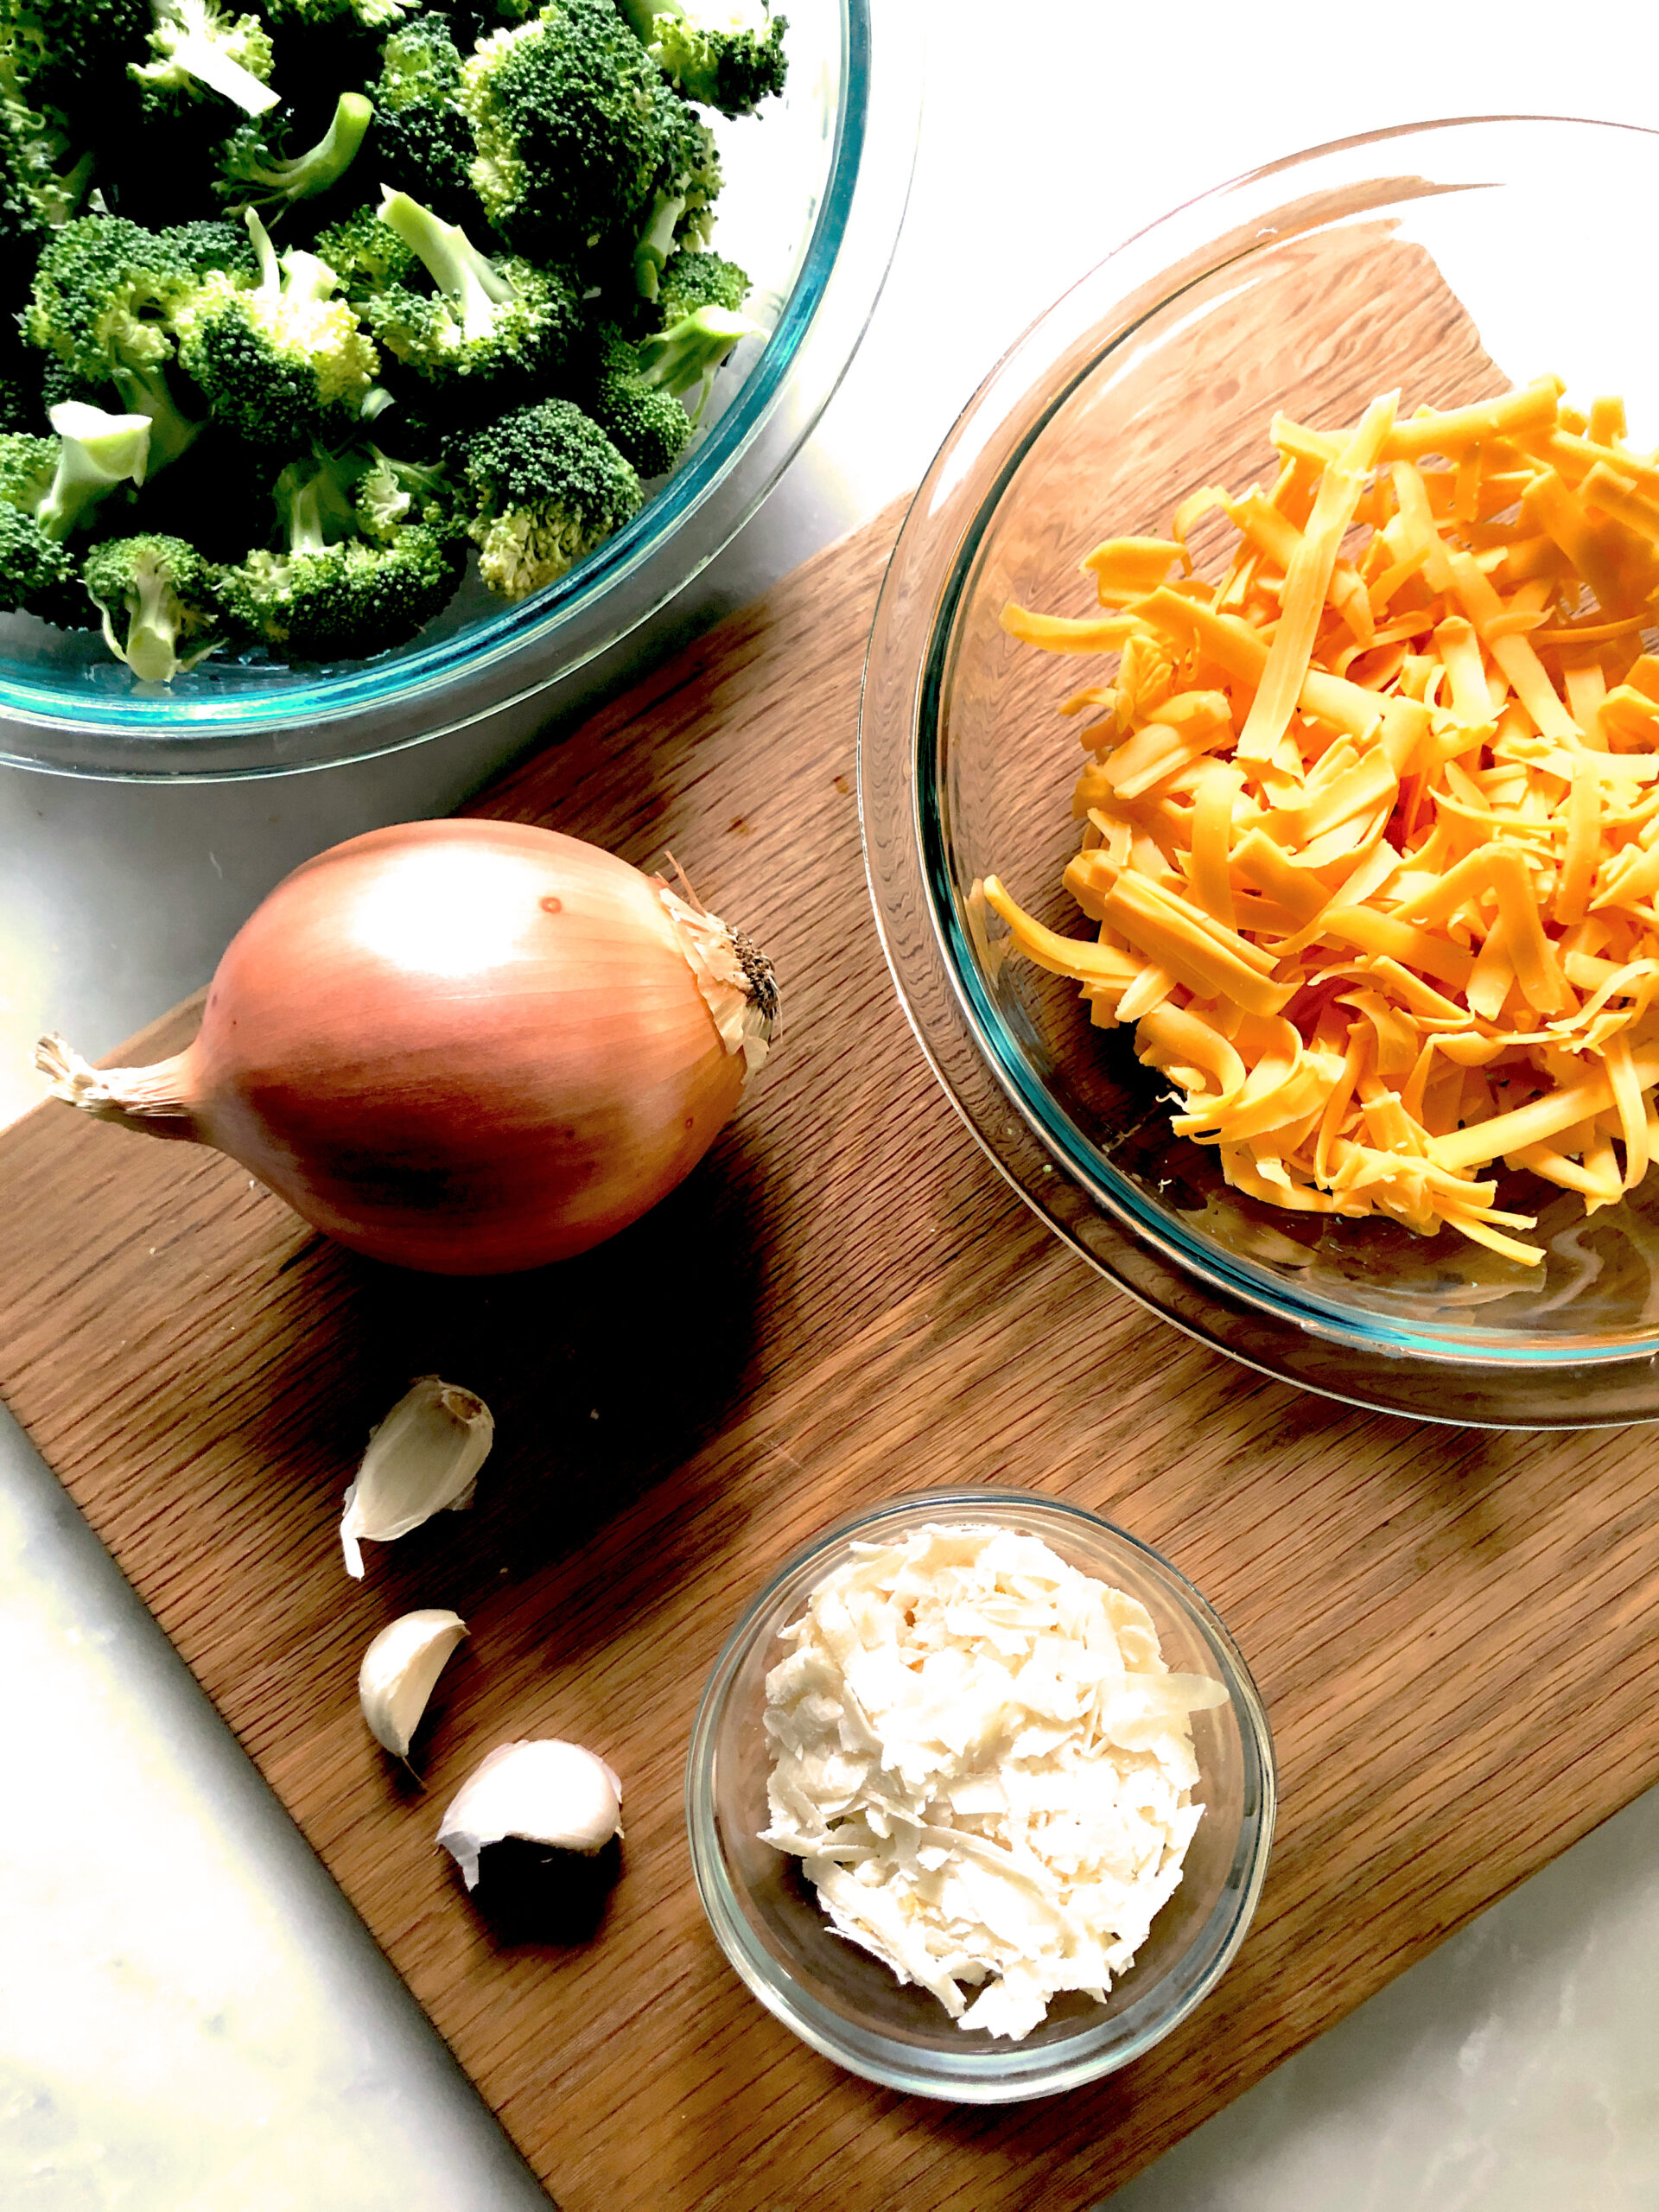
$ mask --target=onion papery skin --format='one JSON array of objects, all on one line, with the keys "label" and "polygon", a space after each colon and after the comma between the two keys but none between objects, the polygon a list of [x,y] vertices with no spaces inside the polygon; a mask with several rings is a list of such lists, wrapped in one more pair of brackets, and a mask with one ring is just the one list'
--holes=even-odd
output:
[{"label": "onion papery skin", "polygon": [[[238,1161],[313,1225],[358,1252],[406,1268],[447,1274],[489,1274],[533,1268],[587,1250],[639,1217],[684,1179],[734,1109],[745,1076],[743,1053],[729,1052],[650,878],[585,842],[525,825],[471,820],[416,823],[369,833],[310,860],[273,890],[227,949],[213,982],[198,1038],[172,1066],[181,1117],[156,1133],[190,1135]],[[148,1127],[153,1103],[127,1121]]]}]

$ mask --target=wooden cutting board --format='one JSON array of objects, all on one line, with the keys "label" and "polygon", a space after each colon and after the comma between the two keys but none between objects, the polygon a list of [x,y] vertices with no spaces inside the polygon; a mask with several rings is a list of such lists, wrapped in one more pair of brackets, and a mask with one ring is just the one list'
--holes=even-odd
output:
[{"label": "wooden cutting board", "polygon": [[[808,567],[489,794],[480,810],[580,833],[644,863],[672,846],[712,906],[752,931],[785,982],[785,1040],[707,1163],[676,1198],[607,1249],[531,1278],[455,1284],[387,1272],[327,1244],[217,1156],[127,1135],[47,1105],[0,1139],[0,1387],[566,2212],[1063,2212],[1088,2206],[1659,1776],[1659,1645],[1650,1631],[1659,1541],[1651,1436],[1475,1434],[1365,1416],[1267,1382],[1183,1338],[1106,1286],[1026,1211],[978,1152],[923,1064],[884,969],[862,883],[852,772],[861,651],[896,516],[890,512]],[[715,1949],[694,1896],[680,1808],[684,1747],[702,1681],[739,1609],[783,1557],[829,1521],[902,1488],[965,1481],[1032,1485],[1109,1516],[1171,1556],[1232,1626],[1267,1699],[1281,1768],[1280,1836],[1255,1927],[1218,1992],[1160,2048],[1096,2088],[1036,2106],[963,2111],[879,2091],[817,2057],[749,1998]],[[439,1810],[496,1742],[544,1733],[604,1751],[626,1786],[624,1870],[593,1938],[486,1923],[433,1841]],[[435,1370],[487,1396],[499,1440],[474,1510],[372,1552],[365,1583],[345,1578],[334,1528],[365,1433],[416,1374]],[[423,1794],[381,1758],[355,1708],[357,1660],[378,1626],[414,1605],[454,1605],[474,1632],[440,1686]],[[155,1058],[189,1033],[185,1008],[122,1055]]]}]

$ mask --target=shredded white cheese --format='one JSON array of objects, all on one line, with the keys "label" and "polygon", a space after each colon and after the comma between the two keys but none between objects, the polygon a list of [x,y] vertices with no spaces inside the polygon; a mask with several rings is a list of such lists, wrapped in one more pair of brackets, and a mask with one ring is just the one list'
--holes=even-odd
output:
[{"label": "shredded white cheese", "polygon": [[1179,1882],[1184,1855],[1204,1809],[1190,1796],[1198,1777],[1188,1716],[1225,1701],[1223,1684],[1168,1670],[1150,1616],[1137,1600],[1071,1567],[1041,1540],[1006,1528],[928,1524],[889,1544],[863,1543],[813,1591],[804,1615],[781,1633],[793,1650],[767,1675],[766,1720],[772,1756],[766,1842],[799,1857],[836,1930],[882,1960],[901,1981],[926,1986],[962,2027],[1019,2040],[1041,2022],[1057,1993],[1079,1989],[1103,2001]]}]

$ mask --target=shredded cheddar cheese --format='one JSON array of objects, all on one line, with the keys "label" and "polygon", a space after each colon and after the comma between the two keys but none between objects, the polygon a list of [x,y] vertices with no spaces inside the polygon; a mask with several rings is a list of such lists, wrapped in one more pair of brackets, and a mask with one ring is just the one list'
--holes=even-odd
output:
[{"label": "shredded cheddar cheese", "polygon": [[[1201,487],[1177,508],[1168,537],[1110,538],[1087,557],[1102,612],[1077,619],[1007,607],[1008,632],[1049,652],[1117,656],[1116,672],[1064,702],[1090,754],[1073,797],[1084,841],[1064,880],[1097,935],[1077,940],[1042,926],[991,876],[982,891],[1021,955],[1080,985],[1098,1027],[1135,1023],[1136,1054],[1176,1087],[1175,1131],[1217,1147],[1229,1183],[1278,1207],[1350,1217],[1383,1212],[1426,1234],[1446,1225],[1522,1264],[1538,1264],[1533,1217],[1497,1208],[1498,1162],[1576,1192],[1592,1212],[1643,1180],[1659,1136],[1659,657],[1643,649],[1659,617],[1659,455],[1629,451],[1620,400],[1571,411],[1548,377],[1491,402],[1397,418],[1395,395],[1376,399],[1351,429],[1327,432],[1274,417],[1278,474],[1269,491]],[[1188,536],[1218,512],[1239,535],[1229,567],[1213,585],[1194,575]]]}]

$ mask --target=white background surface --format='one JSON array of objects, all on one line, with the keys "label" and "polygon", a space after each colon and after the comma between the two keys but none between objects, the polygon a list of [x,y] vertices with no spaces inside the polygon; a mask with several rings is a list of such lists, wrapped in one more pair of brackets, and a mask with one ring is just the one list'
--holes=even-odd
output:
[{"label": "white background surface", "polygon": [[[1319,5],[1140,10],[1094,0],[937,0],[930,16],[929,108],[912,213],[888,289],[861,353],[813,440],[766,509],[658,634],[734,607],[914,480],[994,356],[1070,282],[1159,213],[1244,168],[1321,140],[1430,115],[1537,111],[1659,124],[1659,16],[1454,1],[1402,16]],[[111,1682],[24,1522],[0,1522],[0,1659],[38,1687],[34,1722],[12,1736],[0,1885],[0,2202],[54,2211],[353,2206],[506,2204],[501,2175],[435,2196],[399,2193],[395,2145],[410,2140],[391,2088],[365,2102],[329,2059],[340,1932],[327,1916],[275,1926],[199,1771],[145,1739],[137,1709],[111,1714]],[[1202,2132],[1115,2201],[1138,2212],[1531,2211],[1531,2207],[1658,2205],[1659,1798],[1637,1803]],[[97,1054],[207,977],[229,935],[269,886],[302,856],[377,822],[447,810],[493,765],[475,738],[355,768],[251,786],[142,790],[0,772],[0,1120],[35,1101],[28,1048],[47,1026]],[[251,2194],[251,2148],[281,2138],[286,2192]],[[98,1826],[98,1790],[124,1808],[118,1828]],[[1571,271],[1538,270],[1572,313]],[[202,2023],[221,2017],[243,2024],[207,2047]]]}]

